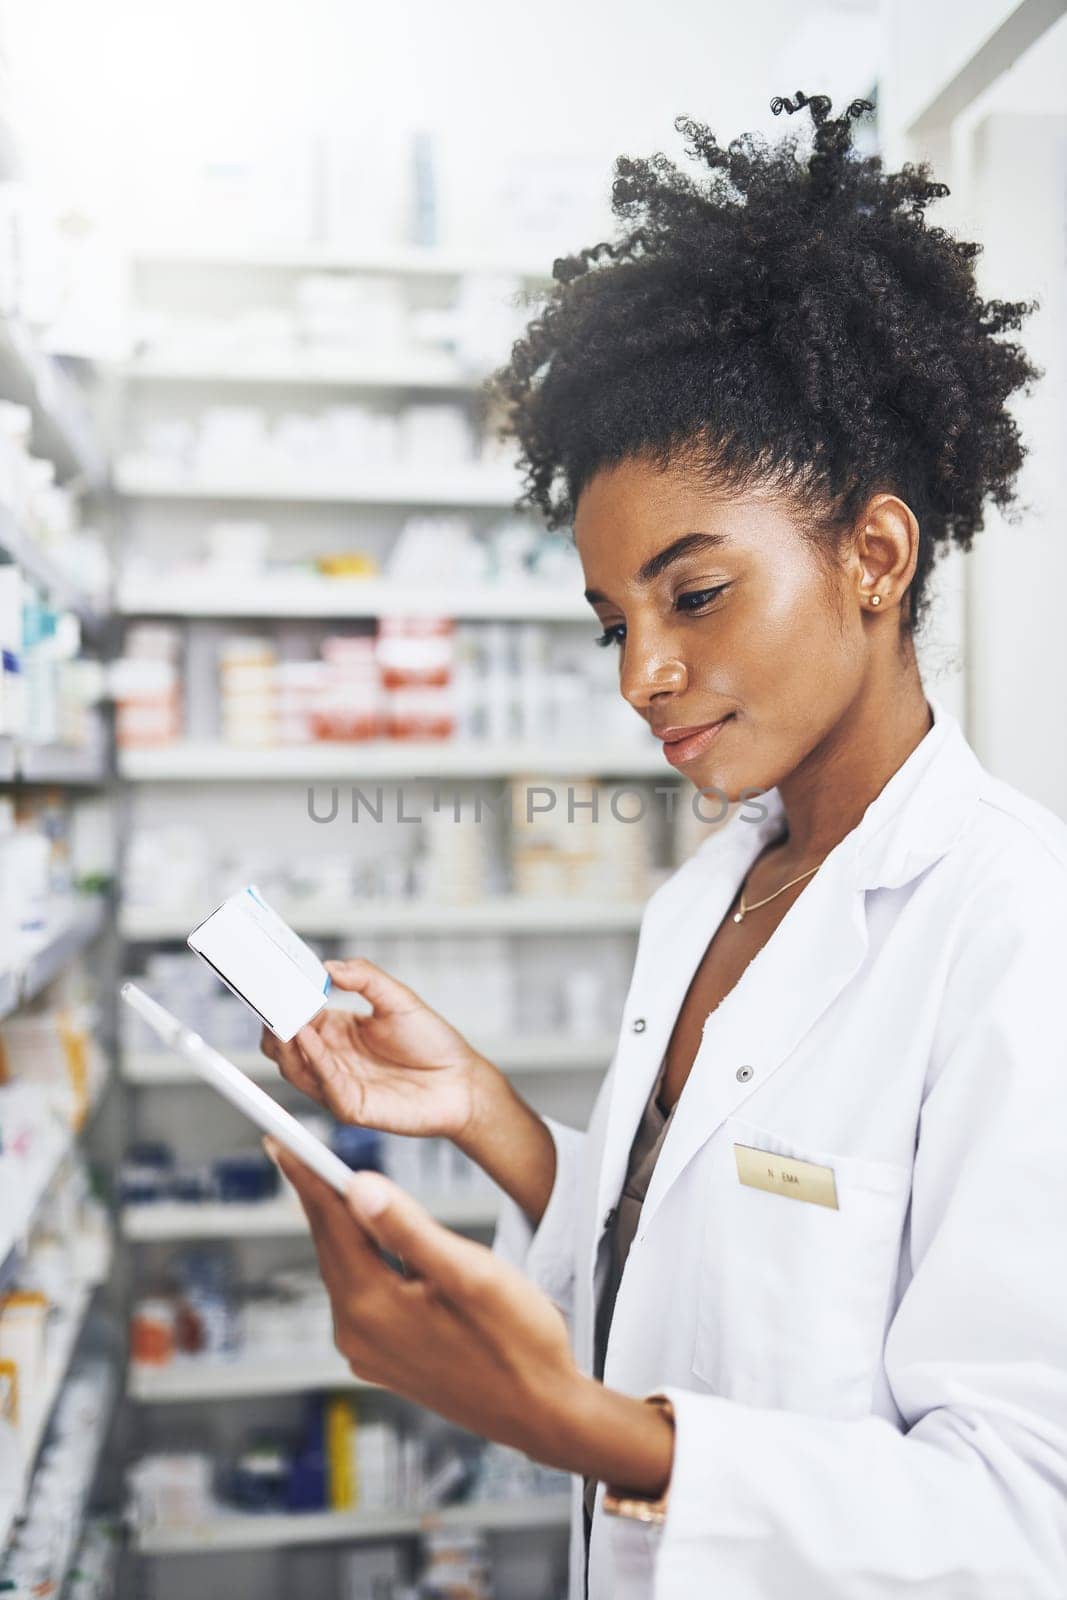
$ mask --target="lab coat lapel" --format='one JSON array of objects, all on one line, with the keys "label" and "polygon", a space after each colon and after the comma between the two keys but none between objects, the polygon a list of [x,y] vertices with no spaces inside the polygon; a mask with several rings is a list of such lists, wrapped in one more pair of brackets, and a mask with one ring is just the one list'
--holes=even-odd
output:
[{"label": "lab coat lapel", "polygon": [[[706,1020],[702,1040],[652,1174],[642,1208],[641,1227],[647,1226],[668,1190],[697,1151],[744,1102],[767,1083],[861,968],[868,948],[866,892],[904,885],[940,858],[960,834],[975,806],[984,771],[955,719],[935,697],[927,695],[935,725],[866,809],[860,823],[831,851],[732,990]],[[712,844],[692,866],[691,880],[648,929],[645,968],[637,961],[623,1030],[637,1013],[648,1018],[643,1047],[634,1050],[624,1031],[598,1201],[601,1226],[606,1205],[618,1197],[631,1142],[688,985],[747,868],[780,828],[784,810],[776,788],[761,797],[769,812],[766,822],[749,826],[735,818],[717,856]]]},{"label": "lab coat lapel", "polygon": [[776,788],[758,796],[766,815],[750,822],[743,808],[683,871],[667,882],[649,907],[643,920],[630,990],[619,1039],[598,1182],[596,1243],[603,1229],[606,1210],[619,1196],[632,1141],[690,983],[714,932],[718,928],[749,866],[781,828],[784,812]]},{"label": "lab coat lapel", "polygon": [[667,1191],[697,1151],[752,1094],[763,1088],[861,967],[868,945],[864,892],[853,883],[854,854],[842,840],[788,910],[767,944],[758,952],[732,990],[706,1020],[701,1043],[650,1180],[641,1215],[641,1229],[647,1227]]}]

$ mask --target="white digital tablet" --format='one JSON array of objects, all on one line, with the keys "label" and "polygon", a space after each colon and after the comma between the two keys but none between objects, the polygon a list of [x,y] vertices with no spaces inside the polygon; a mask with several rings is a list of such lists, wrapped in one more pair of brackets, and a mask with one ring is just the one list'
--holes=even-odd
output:
[{"label": "white digital tablet", "polygon": [[275,1138],[340,1193],[345,1193],[352,1170],[332,1151],[243,1072],[134,983],[126,980],[120,987],[120,997],[135,1010],[167,1046],[182,1055],[199,1075],[259,1127]]}]

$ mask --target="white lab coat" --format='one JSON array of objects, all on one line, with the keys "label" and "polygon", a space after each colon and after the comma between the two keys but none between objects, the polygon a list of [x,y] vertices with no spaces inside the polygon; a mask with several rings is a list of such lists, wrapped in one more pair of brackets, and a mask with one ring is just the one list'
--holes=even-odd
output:
[{"label": "white lab coat", "polygon": [[[664,1391],[677,1412],[668,1516],[660,1527],[602,1513],[599,1485],[590,1544],[590,1600],[1065,1600],[1067,1592],[1067,1052],[1064,1023],[1067,824],[984,769],[951,714],[928,694],[935,724],[812,878],[733,990],[712,1013],[656,1165],[620,1285],[603,1382],[634,1397]],[[615,1054],[585,1133],[548,1118],[557,1149],[557,1178],[538,1229],[504,1196],[493,1247],[542,1286],[567,1314],[577,1365],[591,1373],[595,1293],[606,1263],[605,1216],[618,1197],[632,1138],[692,975],[749,865],[780,827],[782,800],[770,790],[762,823],[744,806],[653,894],[646,908]],[[838,1210],[741,1184],[735,1164],[735,1142],[833,1168]],[[572,1477],[569,1600],[584,1597],[581,1478]]]}]

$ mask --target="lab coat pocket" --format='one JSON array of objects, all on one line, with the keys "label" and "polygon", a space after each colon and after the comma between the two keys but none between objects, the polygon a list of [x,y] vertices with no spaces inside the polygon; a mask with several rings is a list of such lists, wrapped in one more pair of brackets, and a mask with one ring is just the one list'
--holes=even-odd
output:
[{"label": "lab coat pocket", "polygon": [[[748,1404],[834,1416],[859,1416],[870,1412],[874,1378],[880,1361],[888,1304],[896,1277],[902,1228],[910,1190],[910,1167],[849,1156],[792,1141],[769,1129],[730,1117],[708,1149],[693,1372],[715,1393]],[[735,1145],[758,1151],[831,1169],[836,1206],[752,1186],[739,1178]],[[825,1192],[828,1183],[820,1174],[806,1173],[807,1193]]]}]

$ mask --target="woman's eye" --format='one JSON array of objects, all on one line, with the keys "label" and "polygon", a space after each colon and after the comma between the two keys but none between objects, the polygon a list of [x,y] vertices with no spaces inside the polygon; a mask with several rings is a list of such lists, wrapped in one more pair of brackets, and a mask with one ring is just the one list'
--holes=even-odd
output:
[{"label": "woman's eye", "polygon": [[[685,613],[693,614],[712,601],[728,587],[725,583],[708,589],[687,592],[677,597],[676,605]],[[624,642],[625,632],[625,624],[618,624],[607,628],[595,641],[598,646],[620,645]]]},{"label": "woman's eye", "polygon": [[621,624],[607,628],[604,633],[596,638],[595,643],[603,648],[614,644],[619,646],[623,642],[620,636],[625,633],[625,625]]},{"label": "woman's eye", "polygon": [[[687,592],[678,596],[676,602],[679,608],[688,611],[694,611],[715,598],[728,586],[722,584],[705,590]],[[694,602],[690,605],[685,605],[684,602]]]}]

